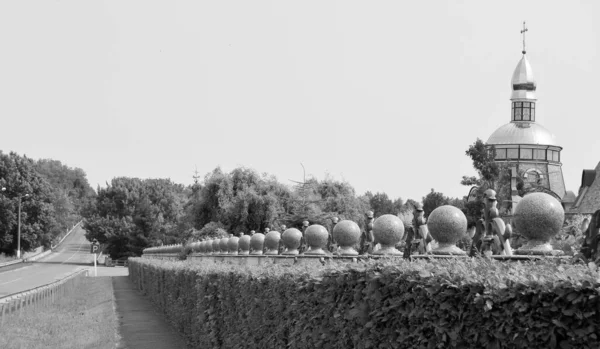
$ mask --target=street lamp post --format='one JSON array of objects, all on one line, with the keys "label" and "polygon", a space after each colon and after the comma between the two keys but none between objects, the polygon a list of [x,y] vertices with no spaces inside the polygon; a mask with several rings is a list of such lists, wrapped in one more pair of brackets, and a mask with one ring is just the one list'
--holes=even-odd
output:
[{"label": "street lamp post", "polygon": [[[21,259],[21,246],[20,248],[21,242],[21,237],[20,239],[21,233],[21,211],[22,197],[23,196],[19,195],[18,200],[18,225],[17,252],[17,259]],[[25,194],[25,197],[28,197],[28,194]]]},{"label": "street lamp post", "polygon": [[[21,222],[22,196],[24,195],[19,194],[18,199],[18,227],[17,248],[17,258],[20,259],[21,257],[21,237],[20,239],[21,233]],[[6,187],[2,187],[1,189],[2,191],[6,191]],[[28,193],[23,196],[28,197],[29,195]]]}]

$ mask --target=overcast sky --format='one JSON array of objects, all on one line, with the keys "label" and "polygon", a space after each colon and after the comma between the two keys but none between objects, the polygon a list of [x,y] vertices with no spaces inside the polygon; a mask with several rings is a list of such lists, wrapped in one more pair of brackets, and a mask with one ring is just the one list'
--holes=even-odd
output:
[{"label": "overcast sky", "polygon": [[453,197],[466,195],[469,189],[458,184],[462,176],[476,174],[465,151],[478,137],[485,141],[495,129],[510,121],[510,78],[522,54],[521,26],[527,20],[527,51],[538,85],[537,121],[554,133],[563,149],[561,158],[567,190],[578,191],[582,169],[594,168],[600,160],[600,87],[600,1],[326,1],[241,0],[187,1],[48,1],[0,0],[0,149],[38,158],[51,158],[84,170],[93,188],[119,176],[168,179],[190,185],[196,168],[202,176],[219,166],[228,171],[241,165],[274,175],[283,183],[302,179],[302,163],[309,174],[321,179],[328,175],[351,183],[359,195],[368,190],[419,200],[433,188]]}]

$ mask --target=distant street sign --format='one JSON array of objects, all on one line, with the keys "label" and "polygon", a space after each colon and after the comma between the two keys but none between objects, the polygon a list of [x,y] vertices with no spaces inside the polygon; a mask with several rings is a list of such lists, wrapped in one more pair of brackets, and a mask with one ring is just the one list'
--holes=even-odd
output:
[{"label": "distant street sign", "polygon": [[98,253],[99,249],[99,244],[91,244],[91,253],[94,254]]}]

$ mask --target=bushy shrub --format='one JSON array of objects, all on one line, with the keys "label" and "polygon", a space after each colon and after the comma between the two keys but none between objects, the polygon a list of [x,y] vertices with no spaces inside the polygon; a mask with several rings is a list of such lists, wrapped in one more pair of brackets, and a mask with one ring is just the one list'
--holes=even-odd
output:
[{"label": "bushy shrub", "polygon": [[302,265],[289,266],[275,265],[251,267],[212,263],[166,262],[136,258],[129,261],[130,277],[162,310],[170,321],[185,335],[191,346],[205,348],[540,348],[598,348],[600,328],[600,274],[593,264],[589,266],[563,264],[550,261],[522,263],[504,263],[482,259],[464,259],[408,262],[404,260],[384,261],[332,266],[326,269],[318,266]]},{"label": "bushy shrub", "polygon": [[210,222],[205,225],[198,231],[193,234],[196,239],[205,238],[220,238],[228,236],[228,232],[224,229],[224,225],[220,222]]}]

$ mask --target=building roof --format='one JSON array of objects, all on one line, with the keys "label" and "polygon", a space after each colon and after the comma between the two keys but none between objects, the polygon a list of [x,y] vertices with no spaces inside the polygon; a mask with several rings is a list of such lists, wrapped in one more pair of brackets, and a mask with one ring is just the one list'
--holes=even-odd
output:
[{"label": "building roof", "polygon": [[582,179],[577,198],[570,212],[574,213],[589,214],[593,214],[596,210],[600,209],[600,161],[594,170],[587,169],[582,171]]},{"label": "building roof", "polygon": [[535,93],[537,85],[533,73],[533,71],[525,54],[523,55],[517,66],[514,71],[512,78],[511,83],[512,90],[511,99],[524,99],[535,100],[536,98]]},{"label": "building roof", "polygon": [[541,125],[534,122],[511,122],[500,127],[488,138],[487,143],[491,145],[510,144],[528,144],[551,145],[558,146],[554,135]]},{"label": "building roof", "polygon": [[573,191],[566,191],[565,195],[562,200],[562,202],[569,203],[573,203],[575,202],[577,197]]}]

